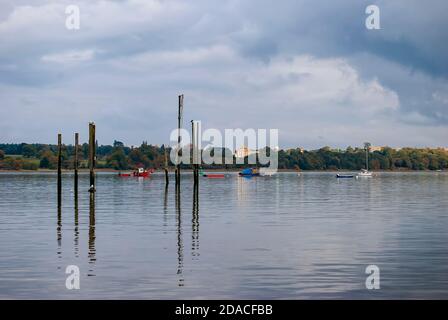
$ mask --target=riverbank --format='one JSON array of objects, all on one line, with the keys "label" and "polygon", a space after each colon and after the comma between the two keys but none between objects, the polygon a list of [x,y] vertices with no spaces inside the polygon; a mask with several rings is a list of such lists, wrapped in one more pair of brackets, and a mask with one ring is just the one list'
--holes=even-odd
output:
[{"label": "riverbank", "polygon": [[[357,172],[361,170],[342,169],[336,170],[302,170],[298,171],[293,169],[278,169],[277,172],[291,172],[295,173],[302,172],[332,172],[336,173],[345,172]],[[448,172],[448,170],[423,170],[401,169],[394,169],[390,170],[373,170],[373,172],[437,172]],[[0,173],[15,172],[23,172],[30,173],[34,172],[51,173],[56,173],[58,169],[53,169],[21,170],[10,170],[0,169]],[[95,173],[102,173],[100,172],[109,173],[132,172],[132,169],[126,170],[118,170],[106,168],[99,169],[95,169]],[[234,169],[203,169],[203,171],[210,172],[238,172],[242,170],[242,168]],[[72,169],[62,169],[62,173],[72,173],[75,171]],[[81,173],[89,173],[89,169],[79,169],[78,172]],[[192,169],[182,169],[182,172],[192,172]],[[164,172],[164,169],[155,169],[155,172]],[[175,169],[169,169],[169,173],[174,173]]]}]

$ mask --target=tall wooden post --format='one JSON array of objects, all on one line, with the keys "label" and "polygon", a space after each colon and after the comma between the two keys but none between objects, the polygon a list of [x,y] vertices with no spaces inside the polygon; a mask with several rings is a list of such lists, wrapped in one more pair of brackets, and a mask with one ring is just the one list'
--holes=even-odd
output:
[{"label": "tall wooden post", "polygon": [[62,135],[60,134],[58,134],[58,157],[57,176],[57,182],[58,202],[58,206],[62,205],[61,204],[62,184],[62,174],[61,170],[62,164]]},{"label": "tall wooden post", "polygon": [[199,137],[200,123],[201,122],[192,120],[191,122],[192,126],[192,136],[191,140],[192,150],[192,162],[193,170],[194,184],[197,184],[199,181],[199,166],[200,158]]},{"label": "tall wooden post", "polygon": [[178,136],[177,155],[177,161],[178,159],[176,166],[176,185],[180,186],[180,166],[178,153],[179,153],[181,141],[181,136],[180,132],[182,124],[182,120],[183,106],[184,95],[183,94],[178,96]]},{"label": "tall wooden post", "polygon": [[96,123],[93,122],[89,123],[89,158],[90,180],[90,186],[89,191],[91,192],[95,192],[95,176],[96,154],[96,150],[95,129],[95,124]]},{"label": "tall wooden post", "polygon": [[77,196],[78,190],[78,168],[79,162],[78,158],[79,140],[79,133],[75,133],[74,160],[74,188],[75,196]]}]

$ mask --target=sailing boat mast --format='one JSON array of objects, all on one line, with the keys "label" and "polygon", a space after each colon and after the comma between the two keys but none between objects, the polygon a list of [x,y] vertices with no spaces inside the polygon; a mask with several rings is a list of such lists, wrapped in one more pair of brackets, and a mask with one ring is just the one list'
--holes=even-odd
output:
[{"label": "sailing boat mast", "polygon": [[364,144],[366,152],[366,171],[370,170],[369,169],[368,164],[368,156],[371,144],[369,142],[365,142]]}]

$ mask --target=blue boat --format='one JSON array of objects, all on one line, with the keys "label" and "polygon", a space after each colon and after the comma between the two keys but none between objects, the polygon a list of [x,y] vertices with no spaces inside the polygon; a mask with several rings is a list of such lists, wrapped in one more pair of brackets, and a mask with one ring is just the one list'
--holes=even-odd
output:
[{"label": "blue boat", "polygon": [[254,168],[247,168],[249,169],[244,169],[240,172],[239,173],[240,176],[249,177],[255,176],[259,176],[260,174],[258,169]]}]

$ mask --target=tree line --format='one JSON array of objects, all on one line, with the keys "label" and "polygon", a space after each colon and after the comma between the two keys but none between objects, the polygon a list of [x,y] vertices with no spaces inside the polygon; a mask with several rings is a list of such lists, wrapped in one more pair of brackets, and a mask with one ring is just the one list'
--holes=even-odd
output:
[{"label": "tree line", "polygon": [[[300,148],[287,149],[278,151],[278,169],[313,170],[359,170],[365,166],[365,152],[364,148],[331,149],[330,147],[324,147],[317,150],[304,150]],[[151,145],[144,141],[139,147],[129,147],[118,141],[114,141],[113,145],[96,145],[97,159],[97,168],[103,168],[119,170],[131,170],[139,167],[152,168],[162,168],[165,164],[165,154],[167,154],[169,167],[173,165],[169,160],[169,154],[171,150],[169,147]],[[369,167],[373,170],[441,170],[448,169],[448,149],[412,148],[393,149],[385,146],[382,150],[371,152],[369,158]],[[0,169],[7,170],[57,169],[57,145],[45,144],[22,144],[0,144]],[[74,153],[75,149],[73,145],[64,145],[62,152],[62,168],[67,169],[72,169],[74,165]],[[79,165],[80,169],[88,167],[88,144],[79,145]],[[219,165],[203,165],[202,168],[233,169],[248,167],[247,158],[245,164]],[[224,149],[214,149],[211,154],[224,155]],[[188,164],[182,166],[188,169]]]}]

